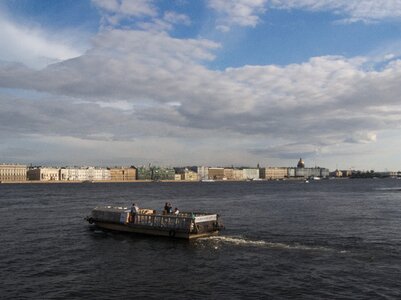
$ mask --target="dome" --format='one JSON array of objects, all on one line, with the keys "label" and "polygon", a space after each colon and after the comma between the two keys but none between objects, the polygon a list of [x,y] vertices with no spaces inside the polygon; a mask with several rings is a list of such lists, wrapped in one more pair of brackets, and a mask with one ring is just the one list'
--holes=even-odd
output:
[{"label": "dome", "polygon": [[300,160],[298,162],[297,167],[300,168],[304,168],[305,166],[305,164],[303,160],[302,159],[301,157]]}]

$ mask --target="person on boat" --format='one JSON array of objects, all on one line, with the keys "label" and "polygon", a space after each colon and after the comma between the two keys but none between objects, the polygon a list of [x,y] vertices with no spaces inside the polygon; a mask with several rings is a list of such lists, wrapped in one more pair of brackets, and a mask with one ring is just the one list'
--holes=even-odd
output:
[{"label": "person on boat", "polygon": [[168,213],[171,214],[173,213],[173,209],[171,203],[168,203]]},{"label": "person on boat", "polygon": [[130,222],[134,222],[135,216],[135,215],[139,213],[139,208],[136,203],[133,203],[132,205],[130,214],[131,214]]},{"label": "person on boat", "polygon": [[169,214],[173,213],[173,209],[171,203],[167,202],[165,204],[163,213],[165,214]]},{"label": "person on boat", "polygon": [[174,211],[174,214],[177,215],[179,214],[179,211],[177,207],[176,207]]}]

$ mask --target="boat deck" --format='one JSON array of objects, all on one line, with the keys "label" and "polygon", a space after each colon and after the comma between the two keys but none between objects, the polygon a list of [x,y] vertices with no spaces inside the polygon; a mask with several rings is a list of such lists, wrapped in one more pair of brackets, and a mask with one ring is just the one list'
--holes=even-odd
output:
[{"label": "boat deck", "polygon": [[177,214],[163,214],[151,209],[140,209],[139,213],[131,216],[130,209],[126,207],[116,207],[107,206],[103,207],[97,207],[92,211],[92,215],[86,219],[91,223],[94,223],[100,227],[119,231],[132,232],[155,235],[185,238],[192,238],[212,235],[216,235],[221,227],[218,221],[218,215],[212,213],[190,212],[184,212]]}]

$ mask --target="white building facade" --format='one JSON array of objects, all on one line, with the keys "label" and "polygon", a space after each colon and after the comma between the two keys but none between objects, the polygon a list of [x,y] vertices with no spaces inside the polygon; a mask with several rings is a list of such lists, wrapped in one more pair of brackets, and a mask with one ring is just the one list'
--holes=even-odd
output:
[{"label": "white building facade", "polygon": [[249,168],[251,169],[243,169],[243,175],[244,179],[248,180],[252,180],[259,179],[259,169]]}]

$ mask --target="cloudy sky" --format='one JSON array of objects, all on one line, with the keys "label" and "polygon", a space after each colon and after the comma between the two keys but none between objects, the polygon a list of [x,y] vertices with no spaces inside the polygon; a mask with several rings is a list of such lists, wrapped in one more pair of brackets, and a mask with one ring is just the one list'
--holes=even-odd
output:
[{"label": "cloudy sky", "polygon": [[308,166],[349,169],[401,170],[401,1],[396,0],[82,0],[2,0],[0,6],[0,162],[67,165],[139,165],[148,163],[179,166],[198,164],[206,165],[293,166],[301,156]]}]

